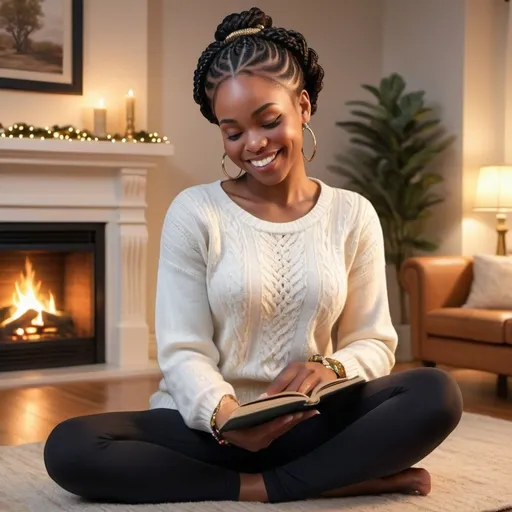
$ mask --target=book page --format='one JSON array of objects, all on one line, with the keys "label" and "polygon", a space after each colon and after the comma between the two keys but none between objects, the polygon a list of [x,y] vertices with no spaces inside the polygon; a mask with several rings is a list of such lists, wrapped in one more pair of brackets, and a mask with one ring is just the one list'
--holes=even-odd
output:
[{"label": "book page", "polygon": [[307,395],[297,392],[292,392],[285,391],[264,398],[260,398],[241,405],[246,406],[248,405],[261,403],[283,398],[296,398],[307,399],[308,397]]},{"label": "book page", "polygon": [[304,403],[308,400],[305,395],[298,393],[294,393],[289,395],[274,395],[268,398],[255,401],[245,404],[235,410],[231,417],[234,418],[250,414],[274,407],[280,406],[292,403]]},{"label": "book page", "polygon": [[316,397],[320,399],[324,396],[350,386],[359,382],[364,382],[364,379],[358,376],[348,379],[339,379],[326,383],[322,383],[315,387],[311,393],[311,397]]}]

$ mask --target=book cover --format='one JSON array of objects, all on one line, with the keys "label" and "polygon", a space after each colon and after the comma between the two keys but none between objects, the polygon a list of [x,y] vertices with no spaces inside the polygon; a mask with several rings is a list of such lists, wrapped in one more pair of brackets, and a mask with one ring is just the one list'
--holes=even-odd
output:
[{"label": "book cover", "polygon": [[236,410],[220,430],[221,433],[241,429],[253,427],[267,422],[282,416],[312,409],[316,407],[321,402],[341,393],[349,393],[367,381],[361,377],[357,376],[351,378],[341,379],[318,385],[308,395],[296,392],[283,392],[263,398],[258,399],[242,405]]}]

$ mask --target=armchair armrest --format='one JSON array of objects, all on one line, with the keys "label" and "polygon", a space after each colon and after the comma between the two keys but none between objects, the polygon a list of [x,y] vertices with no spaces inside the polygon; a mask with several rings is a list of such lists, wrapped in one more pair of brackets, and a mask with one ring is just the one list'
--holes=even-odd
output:
[{"label": "armchair armrest", "polygon": [[473,277],[472,259],[464,256],[435,256],[431,257],[413,257],[405,261],[400,273],[400,281],[409,296],[412,353],[415,358],[421,358],[421,345],[426,336],[425,325],[426,315],[434,309],[445,307],[461,307],[469,294]]}]

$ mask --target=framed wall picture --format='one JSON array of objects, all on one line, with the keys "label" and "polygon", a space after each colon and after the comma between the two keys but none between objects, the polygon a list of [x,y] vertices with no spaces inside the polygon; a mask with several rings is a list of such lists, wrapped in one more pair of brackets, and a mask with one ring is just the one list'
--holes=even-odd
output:
[{"label": "framed wall picture", "polygon": [[6,89],[46,93],[82,95],[83,78],[83,0],[0,0],[0,89]]}]

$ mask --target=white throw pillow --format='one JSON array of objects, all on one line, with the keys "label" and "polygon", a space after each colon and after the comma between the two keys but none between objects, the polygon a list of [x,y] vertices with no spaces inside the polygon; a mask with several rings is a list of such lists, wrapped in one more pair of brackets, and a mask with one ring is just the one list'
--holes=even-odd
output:
[{"label": "white throw pillow", "polygon": [[468,308],[512,310],[512,257],[508,256],[480,255],[473,256],[473,280],[469,297],[463,307]]}]

